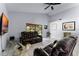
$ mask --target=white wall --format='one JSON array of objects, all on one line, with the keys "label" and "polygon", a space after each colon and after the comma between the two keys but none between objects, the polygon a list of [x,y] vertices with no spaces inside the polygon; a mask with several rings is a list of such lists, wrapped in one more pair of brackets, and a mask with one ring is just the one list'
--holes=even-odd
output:
[{"label": "white wall", "polygon": [[[76,25],[76,30],[74,31],[68,31],[71,32],[73,34],[75,34],[79,36],[79,6],[76,6],[76,7],[66,10],[62,12],[51,17],[51,21],[53,20],[57,20],[58,21],[50,22],[52,23],[50,24],[55,24],[53,23],[57,24],[57,28],[58,29],[54,30],[51,31],[55,33],[52,33],[51,37],[54,38],[59,39],[63,38],[63,32],[65,31],[62,31],[62,23],[65,22],[75,21],[76,23],[75,27]],[[61,20],[58,19],[63,19]]]},{"label": "white wall", "polygon": [[9,30],[9,36],[13,35],[17,38],[18,38],[21,32],[25,30],[26,26],[26,22],[27,23],[39,24],[43,25],[43,29],[42,34],[43,32],[43,37],[46,37],[46,32],[49,31],[44,29],[44,25],[47,25],[48,24],[48,20],[49,20],[47,16],[47,15],[40,14],[28,13],[14,12],[8,12],[10,21]]},{"label": "white wall", "polygon": [[[0,37],[0,55],[2,55],[2,52],[1,54],[2,50],[5,50],[6,46],[7,37],[8,33],[5,34],[1,36]],[[3,11],[4,13],[8,18],[5,6],[5,4],[1,4],[0,2],[0,16]]]}]

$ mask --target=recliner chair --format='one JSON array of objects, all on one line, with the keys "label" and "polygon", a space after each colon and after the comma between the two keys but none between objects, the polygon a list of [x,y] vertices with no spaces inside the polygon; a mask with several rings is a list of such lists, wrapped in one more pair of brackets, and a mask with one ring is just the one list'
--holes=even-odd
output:
[{"label": "recliner chair", "polygon": [[77,37],[75,36],[70,36],[68,37],[63,39],[57,42],[57,41],[54,43],[49,44],[49,45],[42,49],[43,48],[36,48],[34,51],[34,56],[72,56],[73,55],[73,51],[77,41]]}]

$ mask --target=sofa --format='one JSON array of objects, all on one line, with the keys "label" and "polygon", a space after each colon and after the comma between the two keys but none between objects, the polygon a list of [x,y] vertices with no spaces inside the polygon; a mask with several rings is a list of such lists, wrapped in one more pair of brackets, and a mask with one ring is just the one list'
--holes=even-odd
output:
[{"label": "sofa", "polygon": [[72,56],[73,55],[73,51],[75,46],[77,42],[77,37],[75,36],[71,36],[67,37],[59,41],[54,41],[54,43],[52,43],[47,46],[43,48],[36,48],[33,53],[34,56]]},{"label": "sofa", "polygon": [[23,43],[21,44],[26,45],[28,43],[32,44],[40,42],[42,42],[42,36],[41,35],[37,35],[39,34],[35,31],[36,32],[29,32],[23,31],[22,33],[21,31],[20,43]]}]

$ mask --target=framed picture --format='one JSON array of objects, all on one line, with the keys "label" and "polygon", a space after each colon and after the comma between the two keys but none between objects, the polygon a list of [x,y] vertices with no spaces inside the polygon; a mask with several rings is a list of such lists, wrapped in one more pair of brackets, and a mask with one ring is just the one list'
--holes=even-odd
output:
[{"label": "framed picture", "polygon": [[0,35],[2,35],[8,32],[8,27],[9,21],[5,14],[3,12],[0,17]]},{"label": "framed picture", "polygon": [[0,36],[2,32],[2,17],[0,15]]},{"label": "framed picture", "polygon": [[47,29],[48,26],[46,25],[44,25],[44,29]]},{"label": "framed picture", "polygon": [[64,22],[62,25],[62,30],[69,31],[74,31],[75,29],[75,21],[70,21],[72,22]]},{"label": "framed picture", "polygon": [[42,35],[42,25],[40,24],[36,24],[26,23],[26,31],[29,32],[34,32],[34,31],[38,32],[39,35]]}]

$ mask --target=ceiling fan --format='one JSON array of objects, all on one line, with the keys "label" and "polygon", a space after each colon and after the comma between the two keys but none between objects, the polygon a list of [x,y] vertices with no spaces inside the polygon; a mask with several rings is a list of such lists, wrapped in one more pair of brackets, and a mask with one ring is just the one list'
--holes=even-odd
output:
[{"label": "ceiling fan", "polygon": [[45,9],[45,10],[49,8],[50,6],[52,11],[54,8],[53,7],[54,5],[58,5],[62,3],[43,3],[47,5],[49,5],[43,9]]}]

